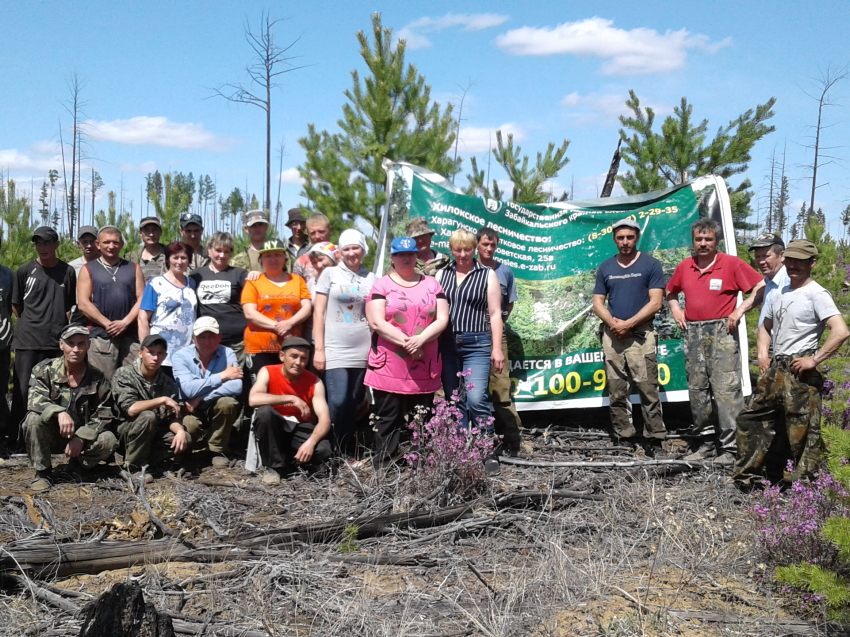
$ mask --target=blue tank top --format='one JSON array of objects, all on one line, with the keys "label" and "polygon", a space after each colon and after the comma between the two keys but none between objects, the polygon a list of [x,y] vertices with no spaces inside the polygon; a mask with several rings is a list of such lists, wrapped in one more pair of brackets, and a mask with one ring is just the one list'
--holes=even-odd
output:
[{"label": "blue tank top", "polygon": [[[110,321],[122,320],[128,315],[136,302],[135,273],[137,265],[121,258],[116,266],[105,266],[99,258],[88,263],[82,267],[87,268],[91,278],[92,294],[92,301],[96,308]],[[110,338],[103,327],[90,322],[91,327],[90,331],[91,337]],[[136,337],[137,333],[137,326],[135,321],[123,334]]]}]

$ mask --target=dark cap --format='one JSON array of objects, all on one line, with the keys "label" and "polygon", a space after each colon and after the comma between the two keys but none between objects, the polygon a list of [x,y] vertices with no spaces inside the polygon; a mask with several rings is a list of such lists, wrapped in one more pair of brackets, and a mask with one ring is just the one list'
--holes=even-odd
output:
[{"label": "dark cap", "polygon": [[778,245],[782,248],[785,249],[785,244],[780,235],[772,233],[761,233],[748,250],[752,250],[759,248],[770,247],[774,245]]},{"label": "dark cap", "polygon": [[162,221],[158,217],[154,216],[147,216],[142,218],[140,222],[138,227],[141,228],[147,225],[153,224],[158,226],[158,227],[162,228]]},{"label": "dark cap", "polygon": [[37,228],[33,233],[31,239],[34,242],[38,238],[48,241],[55,242],[59,240],[59,237],[56,231],[52,227],[46,226],[42,226]]},{"label": "dark cap", "polygon": [[79,228],[77,235],[77,239],[81,240],[84,235],[90,234],[97,238],[98,234],[98,230],[93,226],[87,225]]},{"label": "dark cap", "polygon": [[289,227],[291,223],[298,221],[299,222],[306,223],[306,221],[300,209],[301,208],[293,208],[288,211],[288,219],[285,225]]},{"label": "dark cap", "polygon": [[792,258],[796,259],[807,260],[818,256],[818,248],[813,242],[806,240],[794,240],[789,243],[784,254],[785,258]]},{"label": "dark cap", "polygon": [[74,324],[72,323],[63,329],[60,334],[60,340],[66,340],[72,336],[78,335],[91,336],[88,328],[80,324]]},{"label": "dark cap", "polygon": [[255,224],[260,223],[270,224],[268,216],[264,210],[257,209],[255,210],[251,210],[245,213],[243,217],[243,226],[249,227]]},{"label": "dark cap", "polygon": [[201,216],[194,213],[185,212],[180,215],[180,228],[183,229],[189,225],[195,224],[203,228],[203,220]]},{"label": "dark cap", "polygon": [[168,345],[166,339],[162,335],[158,334],[149,334],[146,338],[142,340],[141,345],[142,348],[149,348],[155,344],[160,344],[168,350]]},{"label": "dark cap", "polygon": [[296,347],[311,348],[311,344],[305,339],[301,337],[294,336],[290,336],[285,339],[281,345],[281,351],[284,351],[290,348]]},{"label": "dark cap", "polygon": [[263,244],[262,248],[257,251],[261,255],[268,252],[277,251],[286,251],[286,246],[282,240],[278,239],[267,239]]},{"label": "dark cap", "polygon": [[412,238],[416,238],[427,234],[434,235],[436,231],[430,227],[427,220],[422,217],[417,217],[409,220],[405,225],[404,232],[405,236]]}]

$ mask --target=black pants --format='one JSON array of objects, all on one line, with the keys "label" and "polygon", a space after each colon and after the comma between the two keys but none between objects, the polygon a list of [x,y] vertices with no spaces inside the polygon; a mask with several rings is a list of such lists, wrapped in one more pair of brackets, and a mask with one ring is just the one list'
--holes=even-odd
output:
[{"label": "black pants", "polygon": [[250,354],[246,355],[246,367],[250,376],[251,385],[255,384],[257,380],[257,376],[260,370],[264,367],[281,363],[280,357],[278,353],[260,353],[256,354]]},{"label": "black pants", "polygon": [[[273,407],[266,405],[256,409],[253,422],[254,435],[258,445],[260,456],[265,467],[283,474],[290,472],[295,466],[295,454],[304,442],[312,435],[315,425],[311,423],[293,423],[281,416]],[[329,439],[325,439],[316,444],[310,464],[317,464],[325,462],[331,458],[332,451]]]},{"label": "black pants", "polygon": [[0,435],[11,435],[11,417],[8,398],[9,390],[9,383],[11,375],[11,348],[7,348],[0,350]]},{"label": "black pants", "polygon": [[373,466],[379,467],[391,462],[398,451],[399,444],[402,438],[407,439],[409,435],[408,423],[406,416],[420,406],[429,410],[433,408],[434,394],[400,394],[373,389],[375,403],[373,427],[374,431]]},{"label": "black pants", "polygon": [[11,419],[7,431],[7,436],[10,440],[19,441],[20,427],[27,411],[29,385],[33,368],[42,361],[62,356],[61,349],[53,350],[16,350],[14,368],[15,372],[13,394]]}]

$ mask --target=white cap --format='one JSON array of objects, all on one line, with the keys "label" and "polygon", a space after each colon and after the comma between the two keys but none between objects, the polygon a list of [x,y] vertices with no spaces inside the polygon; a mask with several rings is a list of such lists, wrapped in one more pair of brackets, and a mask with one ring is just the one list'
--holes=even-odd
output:
[{"label": "white cap", "polygon": [[220,329],[218,321],[215,318],[208,316],[203,317],[199,318],[194,322],[193,329],[193,334],[196,336],[206,332],[211,332],[215,334],[220,334]]}]

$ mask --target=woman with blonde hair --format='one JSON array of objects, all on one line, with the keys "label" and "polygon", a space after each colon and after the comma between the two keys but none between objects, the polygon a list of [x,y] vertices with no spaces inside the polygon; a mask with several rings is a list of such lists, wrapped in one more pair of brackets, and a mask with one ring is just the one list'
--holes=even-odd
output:
[{"label": "woman with blonde hair", "polygon": [[[491,365],[500,372],[506,362],[502,348],[501,288],[495,272],[474,259],[477,243],[476,236],[467,230],[457,229],[448,240],[454,261],[436,275],[445,293],[449,304],[450,321],[448,327],[440,338],[440,348],[443,359],[442,382],[446,397],[450,399],[461,384],[460,374],[465,374],[465,397],[460,405],[466,427],[471,420],[476,426],[492,430],[492,406],[487,392]],[[485,467],[489,473],[497,473],[499,468],[495,455],[485,459]]]}]

